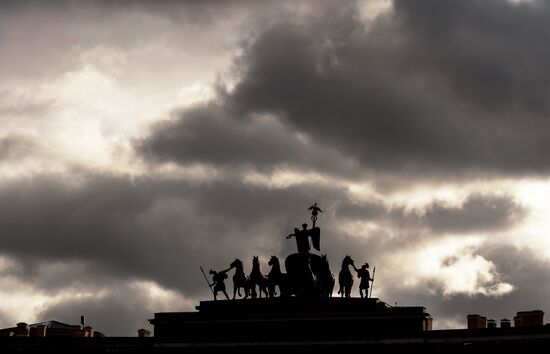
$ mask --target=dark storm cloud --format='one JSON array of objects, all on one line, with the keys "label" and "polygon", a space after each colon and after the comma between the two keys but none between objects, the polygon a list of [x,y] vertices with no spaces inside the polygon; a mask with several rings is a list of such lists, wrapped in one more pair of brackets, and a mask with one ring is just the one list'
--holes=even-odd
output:
[{"label": "dark storm cloud", "polygon": [[175,157],[179,160],[194,163],[209,163],[219,166],[246,163],[258,166],[284,163],[294,158],[293,153],[304,148],[276,121],[270,120],[251,119],[251,121],[240,123],[226,116],[227,113],[217,107],[213,106],[200,106],[185,112],[185,119],[161,124],[155,129],[160,133],[140,147],[140,150],[154,158],[168,160]]},{"label": "dark storm cloud", "polygon": [[170,161],[174,159],[187,163],[204,163],[227,168],[248,166],[260,170],[278,166],[290,166],[304,169],[321,166],[326,170],[336,173],[351,169],[352,163],[336,152],[308,141],[307,138],[289,130],[275,116],[251,116],[244,120],[233,119],[220,105],[198,105],[186,111],[183,115],[183,119],[157,124],[154,128],[155,134],[149,139],[137,142],[138,150],[150,159],[160,161]]},{"label": "dark storm cloud", "polygon": [[401,206],[394,206],[374,201],[360,205],[345,201],[339,204],[335,210],[337,217],[343,220],[354,220],[375,222],[394,230],[404,229],[429,230],[430,234],[455,233],[486,232],[508,229],[522,221],[528,212],[527,208],[523,206],[512,196],[496,194],[479,194],[475,193],[469,195],[461,205],[451,205],[447,202],[437,200],[422,208],[410,210]]},{"label": "dark storm cloud", "polygon": [[[545,3],[514,4],[504,1],[448,1],[426,0],[419,3],[395,1],[393,11],[385,12],[366,27],[352,6],[342,6],[328,14],[309,17],[300,21],[281,21],[261,30],[236,61],[236,69],[240,76],[233,90],[223,97],[222,112],[227,117],[226,126],[240,126],[250,113],[270,113],[280,117],[289,130],[307,135],[320,145],[328,145],[359,161],[368,169],[393,172],[401,171],[424,176],[436,175],[448,178],[469,177],[473,173],[534,174],[550,170],[545,154],[549,147],[548,127],[550,74],[546,64],[550,58],[550,52],[545,44],[550,35],[549,6]],[[167,131],[191,127],[177,122],[153,132],[151,138],[157,147],[164,146],[159,140]],[[155,152],[175,161],[187,162],[190,157],[172,153],[177,149],[159,150]],[[234,155],[229,151],[226,160],[248,159],[249,155]],[[182,149],[190,149],[189,140],[182,139]],[[201,134],[186,130],[186,134]]]},{"label": "dark storm cloud", "polygon": [[[548,121],[549,106],[546,97],[549,89],[550,75],[546,65],[550,52],[544,44],[550,33],[548,22],[550,8],[547,2],[537,1],[515,4],[500,0],[455,2],[449,1],[421,1],[414,5],[398,0],[395,4],[396,14],[412,35],[409,44],[416,47],[415,52],[426,52],[426,55],[417,55],[409,57],[408,61],[423,72],[430,71],[445,78],[455,95],[463,102],[472,102],[474,107],[480,111],[480,119],[485,120],[494,127],[514,129],[522,128],[521,133],[534,135],[535,126]],[[517,142],[527,143],[530,136],[520,136]]]},{"label": "dark storm cloud", "polygon": [[460,207],[449,207],[437,201],[426,210],[425,218],[427,223],[434,232],[458,232],[481,231],[493,231],[501,229],[506,229],[522,220],[527,211],[513,198],[509,196],[493,195],[483,195],[475,194],[469,196]]}]

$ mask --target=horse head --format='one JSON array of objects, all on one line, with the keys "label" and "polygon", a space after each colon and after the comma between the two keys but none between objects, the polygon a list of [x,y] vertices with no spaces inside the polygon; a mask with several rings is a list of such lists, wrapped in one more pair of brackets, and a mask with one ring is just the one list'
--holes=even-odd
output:
[{"label": "horse head", "polygon": [[354,263],[354,262],[350,255],[346,255],[342,262],[342,268],[346,267]]},{"label": "horse head", "polygon": [[258,270],[260,269],[259,258],[258,256],[253,256],[252,267],[253,270],[257,269]]},{"label": "horse head", "polygon": [[242,261],[241,261],[237,258],[232,262],[230,263],[230,267],[233,268],[238,268],[242,267]]}]

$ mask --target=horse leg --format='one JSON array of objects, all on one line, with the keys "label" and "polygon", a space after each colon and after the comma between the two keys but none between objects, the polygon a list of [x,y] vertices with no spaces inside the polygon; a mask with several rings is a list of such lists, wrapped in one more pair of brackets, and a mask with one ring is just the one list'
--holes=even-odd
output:
[{"label": "horse leg", "polygon": [[268,292],[270,298],[275,297],[276,293],[275,286],[276,288],[276,284],[274,279],[272,277],[270,280],[269,275],[266,279],[266,284]]},{"label": "horse leg", "polygon": [[[264,277],[264,281],[263,281],[266,297],[266,298],[268,297],[270,284],[271,283],[267,277]],[[273,293],[274,291],[274,285],[273,287]],[[269,297],[273,297],[273,294],[272,296]]]},{"label": "horse leg", "polygon": [[277,294],[275,289],[276,285],[273,281],[269,280],[268,281],[267,287],[268,289],[269,297],[271,298],[276,296]]}]

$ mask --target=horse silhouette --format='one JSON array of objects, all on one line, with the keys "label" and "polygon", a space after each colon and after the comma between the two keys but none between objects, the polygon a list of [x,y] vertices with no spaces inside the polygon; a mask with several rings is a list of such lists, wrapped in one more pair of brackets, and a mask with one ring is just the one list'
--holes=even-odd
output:
[{"label": "horse silhouette", "polygon": [[351,272],[349,269],[349,265],[353,265],[354,262],[350,256],[346,255],[342,262],[341,269],[339,273],[339,288],[338,293],[343,297],[349,298],[351,295],[351,291],[353,284],[353,277]]},{"label": "horse silhouette", "polygon": [[268,292],[267,288],[268,282],[267,278],[262,274],[260,269],[259,260],[257,256],[253,256],[253,263],[252,270],[249,276],[251,294],[252,298],[256,298],[257,293],[256,292],[256,285],[258,286],[259,292],[259,297],[261,298],[263,292],[267,298],[268,296]]},{"label": "horse silhouette", "polygon": [[317,285],[319,289],[319,295],[322,297],[332,297],[332,295],[335,283],[335,278],[333,274],[330,269],[329,262],[326,254],[321,256],[321,259],[318,271],[317,272]]},{"label": "horse silhouette", "polygon": [[268,280],[268,286],[269,296],[273,297],[277,295],[275,288],[277,286],[279,287],[280,297],[289,296],[286,284],[287,280],[287,274],[282,272],[280,268],[280,263],[278,257],[272,255],[267,265],[271,266],[271,269],[267,276]]},{"label": "horse silhouette", "polygon": [[241,296],[241,287],[244,291],[243,295],[245,299],[250,295],[250,286],[248,277],[245,274],[243,268],[243,262],[237,258],[229,265],[233,268],[235,268],[235,272],[233,276],[233,299],[235,299],[237,293],[240,298]]}]

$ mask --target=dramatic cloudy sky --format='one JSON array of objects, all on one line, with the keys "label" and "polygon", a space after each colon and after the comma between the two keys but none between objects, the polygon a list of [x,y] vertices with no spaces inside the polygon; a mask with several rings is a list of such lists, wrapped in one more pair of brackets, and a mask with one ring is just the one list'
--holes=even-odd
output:
[{"label": "dramatic cloudy sky", "polygon": [[223,269],[235,258],[243,259],[248,273],[253,255],[260,256],[265,274],[269,255],[285,256],[295,251],[295,242],[284,237],[308,218],[307,207],[318,201],[325,212],[320,217],[322,252],[328,254],[335,275],[345,254],[350,254],[359,265],[366,261],[377,268],[373,295],[392,305],[423,305],[434,318],[434,328],[465,328],[467,313],[479,313],[493,319],[512,318],[517,311],[539,309],[550,312],[550,165],[550,5],[547,1],[473,0],[271,1],[23,1],[0,2],[0,327],[53,319],[76,324],[84,314],[88,324],[109,335],[135,335],[138,328],[152,328],[146,320],[163,311],[192,311],[199,301],[212,298],[199,267]]}]

